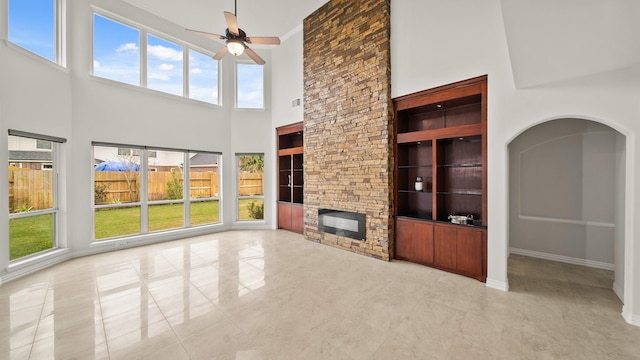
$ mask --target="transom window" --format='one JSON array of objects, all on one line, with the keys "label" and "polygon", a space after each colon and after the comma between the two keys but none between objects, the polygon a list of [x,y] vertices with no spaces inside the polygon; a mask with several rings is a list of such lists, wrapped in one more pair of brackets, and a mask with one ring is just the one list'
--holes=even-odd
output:
[{"label": "transom window", "polygon": [[254,109],[264,109],[264,81],[263,66],[261,65],[245,63],[236,63],[236,104],[237,108]]},{"label": "transom window", "polygon": [[93,64],[93,75],[104,78],[147,88],[214,104],[219,104],[218,88],[219,80],[219,62],[212,59],[212,55],[200,50],[196,50],[187,45],[168,40],[159,35],[150,33],[147,29],[127,23],[123,20],[116,20],[98,13],[94,13]]},{"label": "transom window", "polygon": [[61,38],[62,31],[59,13],[60,2],[56,0],[8,0],[8,40],[13,43],[25,49],[50,61],[61,64],[62,63]]}]

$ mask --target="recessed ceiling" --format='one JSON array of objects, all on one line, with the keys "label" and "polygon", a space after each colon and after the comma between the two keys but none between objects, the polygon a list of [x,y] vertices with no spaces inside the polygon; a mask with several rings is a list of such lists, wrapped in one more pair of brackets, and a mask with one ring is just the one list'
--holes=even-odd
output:
[{"label": "recessed ceiling", "polygon": [[[237,0],[237,17],[239,26],[248,34],[255,36],[277,36],[282,38],[304,21],[302,20],[329,0],[268,0]],[[160,0],[123,0],[153,14],[184,27],[213,33],[224,34],[226,25],[223,14],[224,11],[234,12],[234,0],[182,0],[178,1]]]}]

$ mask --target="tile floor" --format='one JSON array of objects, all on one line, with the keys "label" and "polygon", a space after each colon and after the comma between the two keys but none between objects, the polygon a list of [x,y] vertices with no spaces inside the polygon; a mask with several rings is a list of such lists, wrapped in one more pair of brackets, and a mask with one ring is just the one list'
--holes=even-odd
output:
[{"label": "tile floor", "polygon": [[384,262],[304,240],[298,235],[284,231],[233,231],[76,259],[0,286],[0,359],[368,359],[640,359],[640,329],[626,324],[621,317],[621,303],[611,290],[613,273],[512,255],[509,262],[511,292],[503,292],[487,288],[477,281],[406,262]]}]

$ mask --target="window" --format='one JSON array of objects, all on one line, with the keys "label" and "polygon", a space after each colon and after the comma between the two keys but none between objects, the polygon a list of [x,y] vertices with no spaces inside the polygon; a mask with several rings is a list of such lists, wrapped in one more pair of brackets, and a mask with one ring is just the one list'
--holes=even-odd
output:
[{"label": "window", "polygon": [[[213,60],[211,55],[207,55],[202,52],[191,49],[185,44],[170,41],[149,33],[147,29],[117,21],[100,14],[94,12],[93,61],[93,75],[112,80],[139,86],[144,86],[150,89],[214,104],[219,104],[219,61]],[[185,60],[185,51],[189,55]],[[141,59],[145,59],[146,63],[141,63]],[[143,66],[147,71],[142,71]]]},{"label": "window", "polygon": [[134,85],[140,85],[140,31],[115,21],[94,13],[93,54],[93,75],[117,81]]},{"label": "window", "polygon": [[137,148],[118,148],[117,150],[117,154],[120,156],[140,156],[141,152],[141,150]]},{"label": "window", "polygon": [[147,37],[147,87],[156,90],[176,95],[182,96],[184,92],[183,79],[183,51],[182,47],[176,44],[149,34]]},{"label": "window", "polygon": [[[63,139],[9,130],[9,149],[10,156],[20,156],[21,167],[11,166],[17,162],[10,159],[8,172],[9,176],[9,246],[10,260],[20,259],[44,251],[56,248],[56,226],[58,210],[57,199],[57,155],[59,143],[66,142]],[[43,144],[48,143],[49,151],[18,151],[10,144],[17,144],[26,141],[34,141]],[[47,156],[43,156],[43,152],[48,152]]]},{"label": "window", "polygon": [[50,61],[59,63],[60,56],[58,56],[60,46],[57,34],[60,33],[58,17],[56,9],[58,5],[57,0],[8,0],[8,39],[13,43]]},{"label": "window", "polygon": [[52,143],[51,141],[36,139],[36,149],[52,150]]},{"label": "window", "polygon": [[191,49],[189,51],[189,96],[190,98],[215,104],[219,104],[218,93],[218,61],[214,60],[211,57]]},{"label": "window", "polygon": [[157,158],[149,162],[149,166],[155,167],[158,171],[147,173],[148,211],[148,227],[150,232],[184,227],[184,219],[184,183],[185,177],[181,167],[185,162],[185,152],[179,151],[155,150]]},{"label": "window", "polygon": [[264,154],[236,154],[238,174],[238,192],[237,196],[238,202],[238,220],[264,220]]},{"label": "window", "polygon": [[218,171],[219,153],[198,152],[140,147],[119,147],[115,145],[93,143],[93,159],[105,159],[94,167],[94,202],[95,240],[101,240],[182,228],[199,225],[214,224],[219,222],[219,188]]},{"label": "window", "polygon": [[260,109],[264,108],[264,92],[263,65],[238,63],[236,65],[236,100],[237,108],[241,108]]},{"label": "window", "polygon": [[190,225],[193,226],[220,222],[219,209],[220,200],[219,193],[219,181],[220,155],[212,153],[189,152],[189,179],[190,187],[189,191],[190,207]]}]

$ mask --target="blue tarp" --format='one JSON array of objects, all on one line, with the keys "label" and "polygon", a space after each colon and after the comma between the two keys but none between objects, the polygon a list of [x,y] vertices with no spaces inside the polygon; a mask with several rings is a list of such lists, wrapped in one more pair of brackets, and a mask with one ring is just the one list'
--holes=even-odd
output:
[{"label": "blue tarp", "polygon": [[97,171],[139,171],[140,169],[139,164],[123,161],[107,161],[99,164],[95,166],[94,170]]}]

